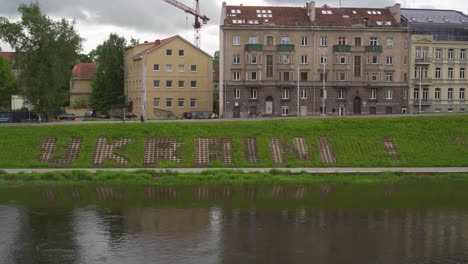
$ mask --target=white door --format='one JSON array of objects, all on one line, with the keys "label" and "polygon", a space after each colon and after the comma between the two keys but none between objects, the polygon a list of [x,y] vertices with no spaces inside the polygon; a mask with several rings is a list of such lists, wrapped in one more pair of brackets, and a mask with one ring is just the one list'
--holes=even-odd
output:
[{"label": "white door", "polygon": [[345,107],[344,106],[340,106],[338,110],[339,110],[338,113],[339,116],[345,116]]},{"label": "white door", "polygon": [[307,114],[307,106],[301,106],[300,109],[300,116],[306,116]]},{"label": "white door", "polygon": [[265,110],[265,114],[273,114],[273,102],[271,101],[266,101]]}]

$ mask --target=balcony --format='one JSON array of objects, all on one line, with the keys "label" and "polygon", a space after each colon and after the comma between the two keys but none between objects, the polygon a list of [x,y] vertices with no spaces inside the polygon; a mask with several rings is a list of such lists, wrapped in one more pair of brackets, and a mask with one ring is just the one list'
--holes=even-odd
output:
[{"label": "balcony", "polygon": [[277,47],[277,51],[293,51],[295,50],[295,46],[292,44],[278,44]]},{"label": "balcony", "polygon": [[365,51],[368,52],[376,52],[381,53],[382,51],[382,46],[380,45],[368,45],[370,46],[365,46]]},{"label": "balcony", "polygon": [[351,46],[349,45],[335,45],[333,46],[334,52],[350,52],[351,50]]},{"label": "balcony", "polygon": [[262,51],[263,47],[263,45],[261,44],[245,44],[245,51]]},{"label": "balcony", "polygon": [[418,63],[430,63],[432,62],[432,58],[430,57],[425,57],[421,58],[415,58],[415,62]]}]

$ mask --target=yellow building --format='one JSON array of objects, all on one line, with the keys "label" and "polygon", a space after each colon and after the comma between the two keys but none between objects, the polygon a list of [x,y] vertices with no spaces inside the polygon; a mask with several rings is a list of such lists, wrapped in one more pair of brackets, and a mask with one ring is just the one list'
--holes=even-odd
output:
[{"label": "yellow building", "polygon": [[139,116],[143,114],[147,118],[180,118],[185,112],[202,112],[211,113],[213,109],[212,57],[178,35],[154,42],[135,45],[125,48],[125,93],[128,103],[132,105],[132,111]]},{"label": "yellow building", "polygon": [[78,62],[74,67],[72,71],[72,77],[70,85],[70,105],[72,108],[77,107],[81,107],[89,105],[89,99],[91,95],[92,89],[92,81],[96,73],[97,67],[95,63],[84,63]]},{"label": "yellow building", "polygon": [[402,19],[412,28],[410,63],[411,78],[410,83],[410,112],[415,113],[423,112],[428,113],[446,112],[462,113],[467,111],[467,104],[465,100],[465,94],[468,87],[468,80],[466,72],[468,68],[468,58],[467,54],[468,48],[468,17],[459,11],[451,10],[423,9],[401,9]]}]

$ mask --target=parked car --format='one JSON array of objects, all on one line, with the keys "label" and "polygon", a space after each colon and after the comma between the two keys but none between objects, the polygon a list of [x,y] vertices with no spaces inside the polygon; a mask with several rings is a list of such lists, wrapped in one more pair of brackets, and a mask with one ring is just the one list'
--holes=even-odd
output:
[{"label": "parked car", "polygon": [[75,115],[71,113],[64,113],[59,115],[58,114],[57,119],[64,120],[75,120]]},{"label": "parked car", "polygon": [[182,119],[192,119],[192,113],[190,112],[184,112],[182,117],[184,118]]},{"label": "parked car", "polygon": [[[130,112],[126,112],[125,114],[125,118],[135,118],[138,116],[134,114],[135,113]],[[122,113],[121,113],[117,116],[119,118],[123,118],[124,114]]]},{"label": "parked car", "polygon": [[90,118],[94,116],[95,116],[95,111],[93,110],[86,110],[84,113],[84,117],[86,118]]},{"label": "parked car", "polygon": [[96,115],[97,118],[106,119],[110,118],[110,115],[108,113],[104,112],[97,114]]},{"label": "parked car", "polygon": [[208,119],[210,117],[210,113],[208,112],[193,112],[192,114],[192,118],[195,119]]}]

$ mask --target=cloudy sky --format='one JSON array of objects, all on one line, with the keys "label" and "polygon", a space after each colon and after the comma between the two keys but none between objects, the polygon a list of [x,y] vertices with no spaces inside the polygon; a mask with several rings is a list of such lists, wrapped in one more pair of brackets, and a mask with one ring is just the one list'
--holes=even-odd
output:
[{"label": "cloudy sky", "polygon": [[[34,0],[40,3],[43,13],[54,19],[65,18],[76,21],[76,27],[80,35],[84,39],[82,52],[87,53],[101,43],[106,40],[110,33],[116,33],[128,40],[132,37],[144,41],[152,41],[177,34],[193,42],[194,35],[193,26],[194,17],[161,0],[69,0]],[[218,49],[219,41],[218,34],[219,30],[220,12],[223,0],[200,0],[200,12],[210,18],[208,24],[203,26],[201,33],[201,48],[212,55]],[[466,14],[468,13],[468,6],[459,0],[402,0],[398,2],[405,8],[430,8],[459,10]],[[304,6],[307,0],[225,0],[228,5],[275,5]],[[0,16],[6,17],[12,20],[19,19],[17,8],[22,3],[27,3],[31,1],[17,0],[0,0]],[[380,7],[391,6],[397,2],[393,0],[341,0],[341,5],[345,7]],[[330,0],[328,1],[316,1],[317,7],[325,4],[335,7],[339,6],[340,0]],[[177,0],[188,6],[195,7],[195,0]],[[5,51],[11,50],[10,46],[0,42],[0,47]]]}]

